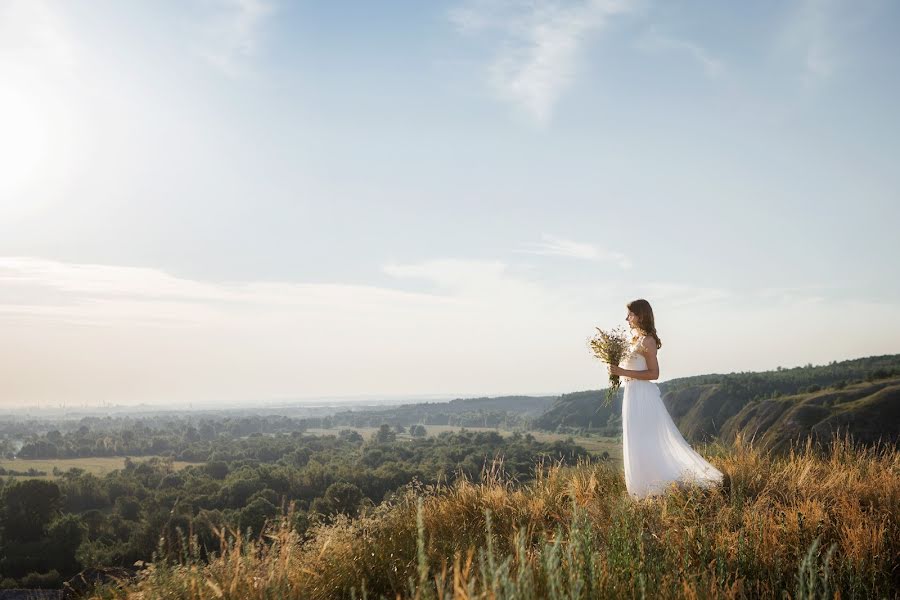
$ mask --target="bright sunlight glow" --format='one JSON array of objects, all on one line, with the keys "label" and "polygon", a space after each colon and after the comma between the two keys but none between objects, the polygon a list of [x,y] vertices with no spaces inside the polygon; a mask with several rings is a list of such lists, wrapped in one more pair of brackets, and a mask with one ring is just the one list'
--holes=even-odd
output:
[{"label": "bright sunlight glow", "polygon": [[14,194],[21,191],[38,176],[49,152],[49,137],[50,129],[46,112],[36,100],[16,90],[0,88],[0,166],[0,201],[4,204],[16,202]]}]

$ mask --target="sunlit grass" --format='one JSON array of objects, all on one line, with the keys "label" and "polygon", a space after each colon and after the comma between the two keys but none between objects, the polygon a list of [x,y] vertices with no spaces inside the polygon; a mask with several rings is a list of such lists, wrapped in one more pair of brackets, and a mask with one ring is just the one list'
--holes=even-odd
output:
[{"label": "sunlit grass", "polygon": [[[36,477],[27,475],[13,476],[17,479],[29,479],[33,478],[54,479],[53,472],[54,467],[63,472],[73,468],[78,468],[98,476],[102,476],[115,470],[123,469],[125,465],[125,457],[88,457],[82,458],[32,459],[0,459],[0,467],[19,472],[25,472],[32,468],[38,471],[47,472],[46,476]],[[180,461],[173,461],[173,469],[178,470],[196,463]],[[139,462],[148,460],[153,457],[132,457],[132,461]]]},{"label": "sunlit grass", "polygon": [[900,548],[900,454],[895,447],[855,448],[846,438],[821,455],[809,444],[783,457],[772,457],[739,438],[734,447],[703,452],[726,476],[724,487],[714,490],[672,488],[665,496],[635,502],[627,496],[621,472],[611,465],[583,463],[573,467],[539,466],[534,481],[520,486],[503,477],[498,464],[484,473],[480,484],[462,478],[449,487],[409,486],[399,500],[379,505],[357,520],[343,518],[314,528],[304,541],[283,520],[273,523],[263,538],[248,538],[222,531],[220,551],[204,564],[195,543],[184,542],[184,556],[176,563],[159,561],[145,568],[139,580],[123,587],[98,590],[96,597],[139,598],[454,598],[734,598],[781,597],[784,590],[794,598],[893,598],[900,587],[897,559]]}]

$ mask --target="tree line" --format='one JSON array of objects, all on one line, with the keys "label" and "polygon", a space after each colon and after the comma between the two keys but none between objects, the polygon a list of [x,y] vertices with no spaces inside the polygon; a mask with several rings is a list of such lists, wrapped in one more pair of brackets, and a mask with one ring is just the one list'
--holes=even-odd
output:
[{"label": "tree line", "polygon": [[[245,422],[209,421],[198,424],[183,422],[166,430],[141,426],[117,431],[105,426],[96,431],[83,423],[65,433],[54,429],[29,442],[35,449],[51,443],[59,454],[111,447],[161,452],[165,455],[147,459],[127,458],[123,469],[99,476],[74,467],[51,479],[0,479],[0,587],[56,585],[83,568],[131,567],[137,561],[150,561],[154,552],[176,556],[184,536],[196,536],[203,548],[219,549],[219,528],[259,533],[265,523],[294,503],[293,525],[300,533],[339,514],[354,516],[412,482],[431,483],[450,482],[461,476],[478,480],[486,463],[501,459],[503,472],[521,480],[530,480],[539,461],[573,464],[589,454],[571,440],[542,443],[529,434],[516,433],[506,438],[495,432],[443,432],[438,436],[398,439],[398,428],[384,424],[367,440],[350,428],[335,435],[314,436],[298,431],[267,433],[256,430],[246,435]],[[174,458],[203,461],[177,471]],[[250,420],[259,429],[275,425],[267,419]]]}]

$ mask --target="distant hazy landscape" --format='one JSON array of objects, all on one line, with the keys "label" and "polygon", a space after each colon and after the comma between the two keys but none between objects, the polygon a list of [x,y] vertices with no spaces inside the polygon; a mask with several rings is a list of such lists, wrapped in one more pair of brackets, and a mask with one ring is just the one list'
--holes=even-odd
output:
[{"label": "distant hazy landscape", "polygon": [[[621,490],[621,392],[610,408],[602,406],[603,389],[552,396],[506,396],[412,403],[269,407],[256,411],[252,407],[196,411],[93,409],[88,412],[33,411],[0,417],[0,529],[0,567],[2,588],[75,586],[83,590],[123,577],[146,592],[153,581],[161,588],[151,593],[180,595],[177,566],[161,584],[158,573],[140,575],[139,561],[184,561],[187,542],[193,559],[210,566],[233,559],[215,556],[223,530],[254,540],[265,528],[287,526],[301,554],[345,528],[399,508],[430,486],[448,486],[428,502],[446,502],[473,484],[477,490],[500,486],[508,492],[543,481],[549,467],[569,487],[588,472]],[[854,440],[843,452],[892,448],[887,455],[864,460],[888,461],[883,477],[894,486],[900,486],[896,449],[900,438],[900,354],[758,373],[709,374],[659,383],[665,404],[684,434],[727,470],[731,460],[767,460],[774,469],[786,469],[805,445],[807,462],[827,456],[833,443]],[[868,563],[869,583],[846,579],[842,589],[875,591],[897,579],[884,564]],[[880,516],[866,513],[865,519],[882,519],[881,549],[898,549],[897,507]],[[754,499],[750,490],[735,487],[735,471],[723,496],[702,501],[744,507]],[[367,585],[384,593],[394,589],[379,574],[359,572],[345,585]],[[289,586],[294,597],[331,597],[294,580]],[[800,536],[784,559],[798,561],[813,538]],[[837,541],[835,559],[849,560],[847,541],[836,534],[818,541]],[[483,541],[473,532],[467,543],[481,549]],[[644,585],[667,586],[665,578],[650,578]],[[421,569],[414,560],[402,569]],[[488,585],[482,574],[472,584]],[[566,507],[567,519],[580,519]],[[774,586],[777,579],[755,585]]]},{"label": "distant hazy landscape", "polygon": [[[242,0],[0,0],[0,600],[757,600],[900,600],[900,173],[900,2],[833,0],[737,3],[649,0],[440,0],[429,2]],[[608,389],[617,374],[634,384]]]}]

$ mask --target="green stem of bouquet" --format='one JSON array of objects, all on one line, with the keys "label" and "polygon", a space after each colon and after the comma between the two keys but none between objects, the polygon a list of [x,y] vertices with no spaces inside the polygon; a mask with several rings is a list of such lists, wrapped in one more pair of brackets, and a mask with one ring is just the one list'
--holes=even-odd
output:
[{"label": "green stem of bouquet", "polygon": [[619,375],[611,375],[609,379],[610,382],[607,390],[605,406],[610,406],[621,384],[621,380]]}]

